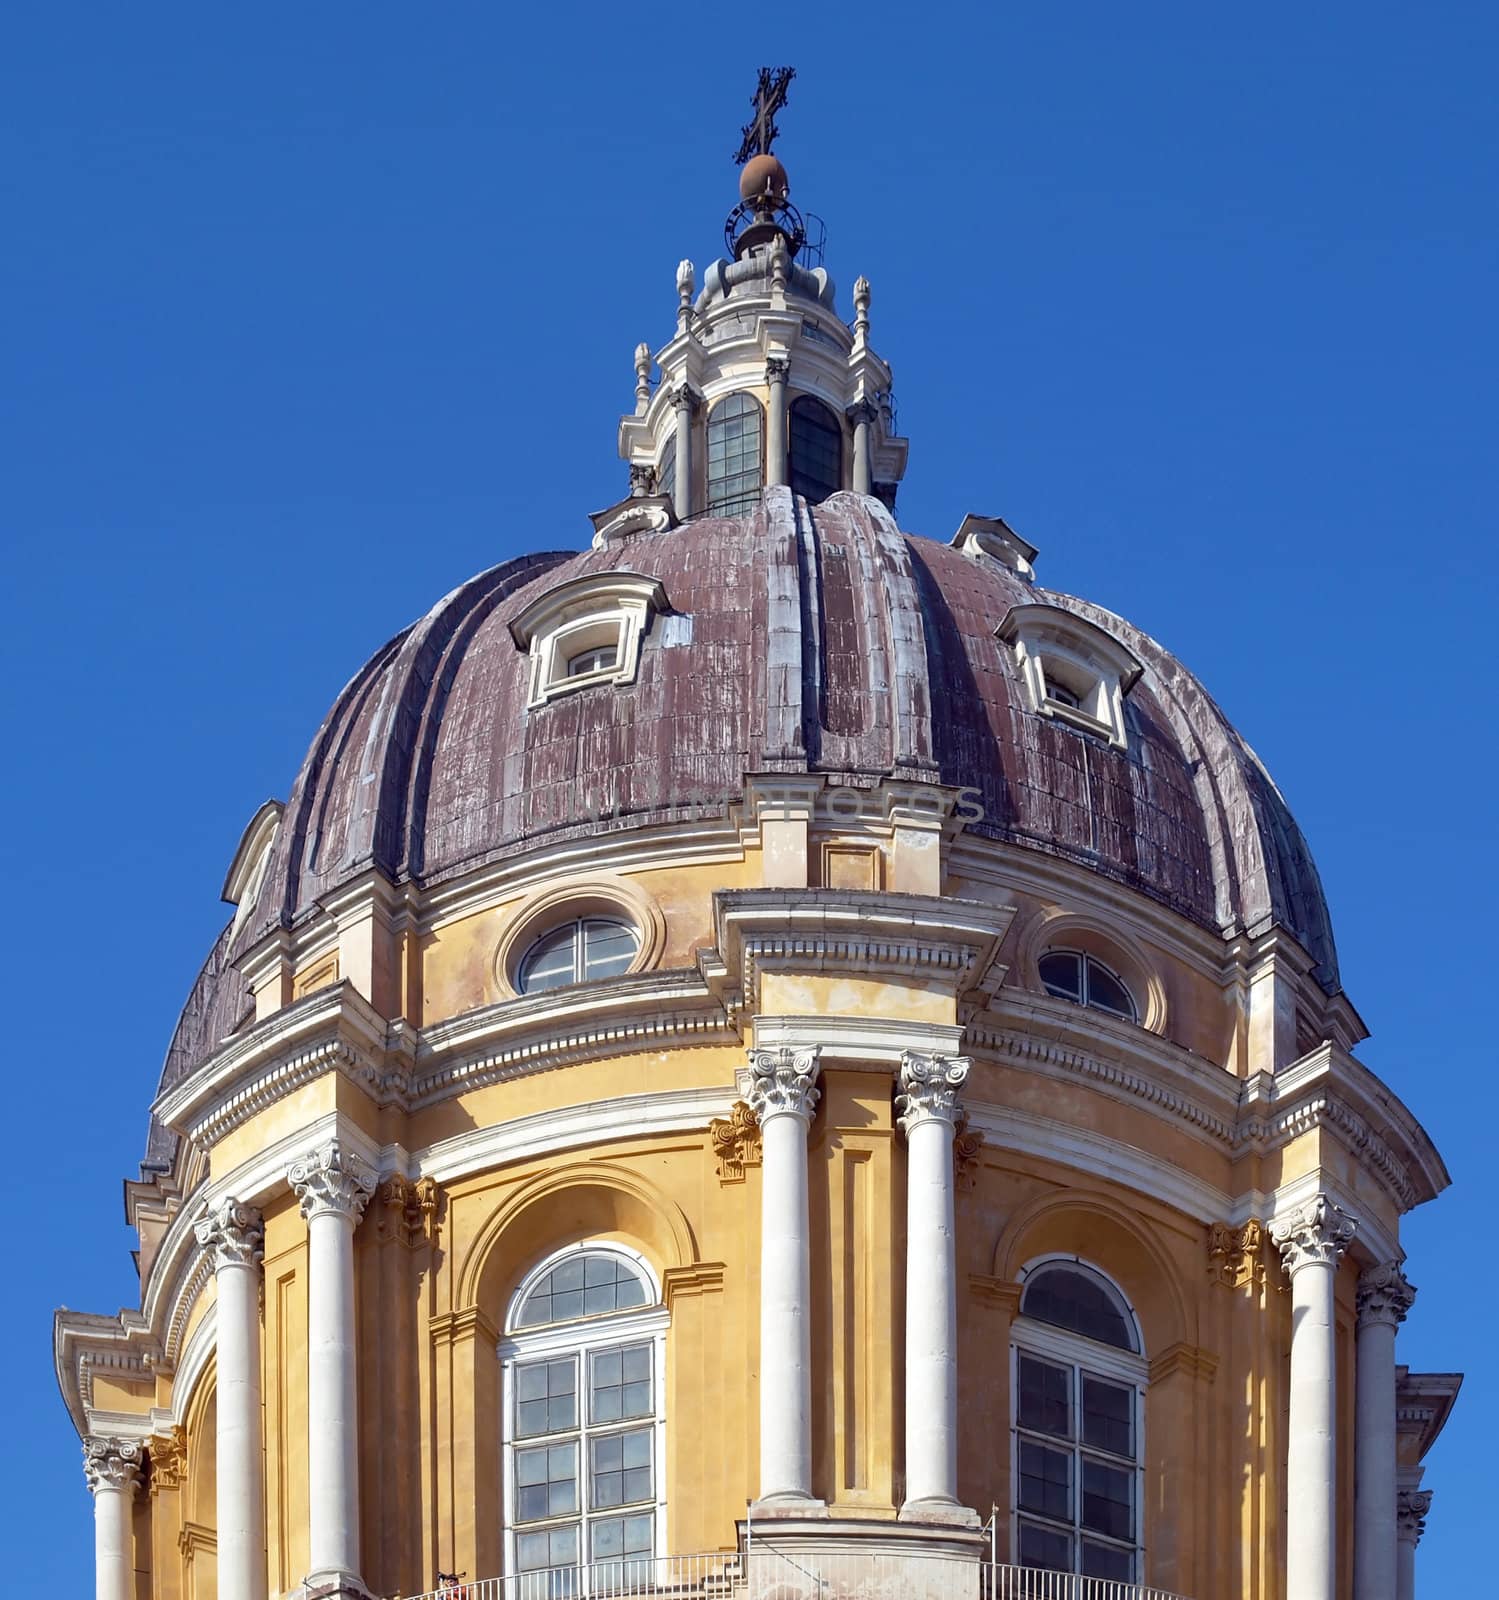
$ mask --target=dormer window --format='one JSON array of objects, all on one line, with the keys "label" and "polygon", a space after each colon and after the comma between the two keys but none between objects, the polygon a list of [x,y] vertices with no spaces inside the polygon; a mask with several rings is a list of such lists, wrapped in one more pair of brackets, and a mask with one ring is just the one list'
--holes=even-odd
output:
[{"label": "dormer window", "polygon": [[641,644],[654,615],[669,610],[664,592],[656,579],[627,572],[604,572],[572,580],[533,600],[509,625],[517,646],[529,653],[531,670],[528,703],[533,709],[566,694],[601,685],[619,685],[635,681]]},{"label": "dormer window", "polygon": [[1098,736],[1121,750],[1126,745],[1124,698],[1139,677],[1143,666],[1127,647],[1093,623],[1056,605],[1038,604],[1013,606],[995,633],[1012,650],[1030,711]]}]

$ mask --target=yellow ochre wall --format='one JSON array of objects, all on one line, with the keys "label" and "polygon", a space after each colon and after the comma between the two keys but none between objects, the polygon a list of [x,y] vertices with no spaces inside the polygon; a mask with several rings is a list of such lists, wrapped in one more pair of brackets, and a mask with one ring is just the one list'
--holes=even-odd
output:
[{"label": "yellow ochre wall", "polygon": [[[724,1182],[707,1132],[618,1137],[463,1177],[444,1187],[434,1229],[413,1229],[397,1204],[377,1191],[356,1231],[363,1573],[380,1594],[420,1592],[441,1568],[485,1577],[502,1570],[500,1366],[495,1348],[514,1286],[539,1258],[582,1237],[627,1242],[652,1262],[669,1306],[666,1475],[671,1547],[682,1552],[728,1548],[757,1484],[760,1167]],[[1117,1281],[1139,1313],[1151,1374],[1146,1417],[1145,1580],[1200,1600],[1239,1595],[1280,1600],[1289,1296],[1274,1262],[1239,1289],[1214,1281],[1204,1224],[1110,1179],[988,1145],[958,1188],[960,1495],[984,1517],[998,1504],[1001,1553],[1010,1539],[1010,1321],[1019,1306],[1018,1272],[1041,1253],[1076,1253]],[[900,1503],[903,1445],[904,1146],[893,1125],[890,1070],[827,1065],[810,1135],[814,1488],[838,1517],[890,1518]],[[744,1050],[715,1045],[628,1054],[501,1081],[405,1115],[375,1110],[340,1076],[322,1077],[234,1129],[211,1152],[216,1178],[334,1110],[354,1118],[377,1142],[419,1151],[466,1132],[589,1102],[695,1087],[720,1091],[726,1116]],[[264,1320],[267,1555],[272,1595],[293,1589],[307,1568],[306,1225],[289,1193],[266,1209]],[[142,1599],[213,1600],[212,1369],[186,1403],[186,1471],[179,1491],[139,1499]],[[1149,1111],[980,1058],[964,1092],[971,1101],[1040,1114],[1152,1155],[1228,1193],[1240,1180],[1225,1156]],[[425,1026],[499,1000],[495,947],[526,902],[520,895],[422,937],[405,994],[406,1015]],[[958,1021],[957,997],[938,982],[848,975],[766,973],[760,1002],[765,1013],[895,1018],[938,1025]],[[711,893],[759,881],[758,851],[741,862],[637,874],[666,918],[662,968],[687,967],[712,940]],[[1222,989],[1194,966],[1158,952],[1167,998],[1166,1037],[1224,1063],[1234,1028]],[[1351,1399],[1340,1393],[1340,1489],[1351,1526]],[[1340,1274],[1340,1362],[1350,1374],[1353,1272]],[[1042,903],[1018,894],[1017,930]],[[1013,960],[1018,935],[1012,928],[999,955]],[[1327,1159],[1312,1138],[1305,1163]]]}]

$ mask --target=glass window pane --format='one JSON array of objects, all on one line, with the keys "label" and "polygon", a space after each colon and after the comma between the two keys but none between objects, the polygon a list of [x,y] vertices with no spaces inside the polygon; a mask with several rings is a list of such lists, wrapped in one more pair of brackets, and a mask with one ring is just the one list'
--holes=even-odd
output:
[{"label": "glass window pane", "polygon": [[595,1438],[591,1444],[591,1504],[598,1509],[634,1503],[652,1498],[651,1443],[649,1429]]},{"label": "glass window pane", "polygon": [[1018,1393],[1017,1418],[1020,1427],[1062,1438],[1071,1438],[1072,1369],[1052,1365],[1022,1353],[1018,1358]]},{"label": "glass window pane", "polygon": [[1109,1012],[1131,1020],[1135,1018],[1135,1008],[1129,992],[1119,980],[1101,964],[1089,958],[1087,965],[1087,1004],[1091,1007]]},{"label": "glass window pane", "polygon": [[519,968],[517,987],[521,993],[539,992],[575,981],[577,924],[570,924],[541,937],[528,951]]},{"label": "glass window pane", "polygon": [[818,504],[841,487],[842,428],[836,416],[823,404],[808,397],[800,397],[791,404],[789,434],[789,484],[794,492],[806,498],[810,504]]},{"label": "glass window pane", "polygon": [[647,1344],[640,1344],[626,1348],[622,1353],[623,1378],[627,1381],[649,1380],[651,1376],[651,1346]]},{"label": "glass window pane", "polygon": [[1083,998],[1082,959],[1077,953],[1064,951],[1045,953],[1038,962],[1038,972],[1046,991],[1053,996],[1081,1002]]},{"label": "glass window pane", "polygon": [[1068,1533],[1021,1520],[1019,1527],[1019,1562],[1022,1566],[1068,1572],[1073,1571],[1073,1538]]},{"label": "glass window pane", "polygon": [[584,975],[592,980],[625,972],[633,961],[639,946],[636,931],[627,925],[615,922],[594,920],[584,923]]},{"label": "glass window pane", "polygon": [[1111,1294],[1089,1274],[1066,1266],[1059,1265],[1042,1268],[1027,1281],[1021,1307],[1023,1314],[1134,1353],[1137,1345],[1132,1327]]},{"label": "glass window pane", "polygon": [[1082,1496],[1081,1521],[1084,1528],[1115,1539],[1130,1540],[1134,1537],[1133,1488],[1135,1472],[1085,1458],[1082,1464]]},{"label": "glass window pane", "polygon": [[1134,1457],[1134,1428],[1135,1392],[1132,1388],[1107,1382],[1085,1373],[1082,1379],[1082,1438],[1084,1444],[1124,1457]]},{"label": "glass window pane", "polygon": [[1069,1452],[1055,1450],[1023,1438],[1019,1448],[1019,1475],[1018,1504],[1021,1509],[1063,1521],[1072,1521],[1071,1469],[1073,1459]]},{"label": "glass window pane", "polygon": [[707,422],[707,510],[726,515],[737,515],[752,508],[759,500],[762,483],[762,414],[759,404],[751,395],[731,395],[713,407]]},{"label": "glass window pane", "polygon": [[1084,1575],[1118,1582],[1131,1583],[1135,1582],[1135,1555],[1133,1551],[1100,1544],[1084,1539],[1082,1547],[1082,1558],[1081,1569]]},{"label": "glass window pane", "polygon": [[559,1264],[550,1274],[553,1294],[560,1290],[571,1290],[582,1289],[584,1282],[584,1261],[575,1257]]}]

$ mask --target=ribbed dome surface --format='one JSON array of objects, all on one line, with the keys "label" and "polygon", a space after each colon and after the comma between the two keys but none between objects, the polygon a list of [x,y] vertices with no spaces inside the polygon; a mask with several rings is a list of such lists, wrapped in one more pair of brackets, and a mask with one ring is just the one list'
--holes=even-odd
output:
[{"label": "ribbed dome surface", "polygon": [[[741,799],[746,773],[813,772],[856,783],[891,775],[973,789],[985,813],[969,830],[1083,863],[1218,932],[1283,923],[1310,951],[1326,986],[1337,985],[1335,948],[1319,881],[1304,840],[1269,777],[1193,676],[1148,637],[1105,610],[1028,585],[995,562],[901,532],[881,502],[844,492],[810,511],[785,489],[769,489],[756,512],[738,519],[705,518],[594,551],[527,556],[496,567],[457,589],[375,655],[342,692],[312,744],[294,786],[258,902],[229,951],[216,950],[199,983],[218,989],[218,973],[269,926],[294,923],[331,890],[369,866],[429,884],[551,840],[663,821],[689,806],[711,810]],[[634,684],[589,690],[528,709],[528,661],[508,625],[532,599],[568,579],[614,569],[659,579],[672,611],[646,634]],[[994,633],[1011,606],[1042,601],[1082,615],[1130,647],[1146,669],[1125,700],[1128,748],[1120,751],[1028,712],[1012,656]],[[221,1017],[223,1005],[196,991],[185,1018]],[[178,1077],[196,1052],[174,1041],[167,1076]]]}]

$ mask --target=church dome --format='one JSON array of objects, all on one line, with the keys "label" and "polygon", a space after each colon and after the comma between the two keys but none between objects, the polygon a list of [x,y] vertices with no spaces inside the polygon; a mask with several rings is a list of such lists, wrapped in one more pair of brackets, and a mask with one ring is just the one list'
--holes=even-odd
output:
[{"label": "church dome", "polygon": [[[293,788],[254,913],[241,922],[243,944],[312,912],[331,891],[372,866],[394,879],[434,884],[498,858],[595,833],[658,824],[679,812],[719,814],[741,800],[747,775],[816,773],[832,784],[872,786],[884,778],[937,784],[968,793],[969,832],[1077,861],[1220,934],[1282,924],[1309,950],[1324,986],[1336,985],[1336,955],[1319,881],[1303,837],[1266,772],[1193,675],[1138,628],[1087,602],[1039,589],[995,559],[903,533],[880,501],[844,492],[813,508],[773,488],[751,514],[706,518],[577,554],[551,553],[511,559],[459,587],[373,656],[339,696],[309,748]],[[530,659],[511,632],[514,619],[542,594],[618,571],[657,581],[665,603],[644,634],[634,679],[528,705]],[[1013,609],[1041,606],[1095,625],[1139,659],[1119,746],[1031,710],[1013,652],[996,633]]]}]

